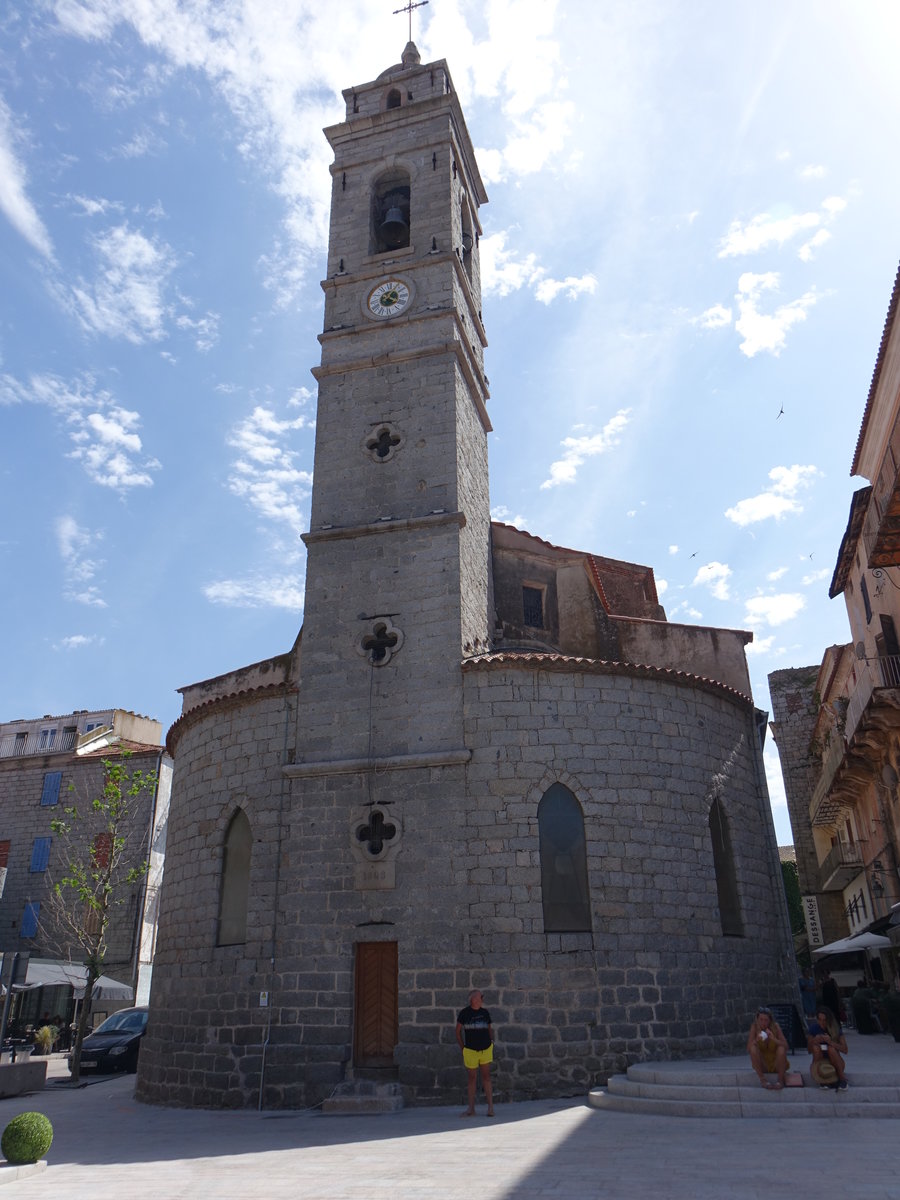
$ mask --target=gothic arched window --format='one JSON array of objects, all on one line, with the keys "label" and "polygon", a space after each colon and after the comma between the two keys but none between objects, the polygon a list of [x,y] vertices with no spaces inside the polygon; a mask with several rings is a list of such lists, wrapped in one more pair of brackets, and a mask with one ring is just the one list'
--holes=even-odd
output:
[{"label": "gothic arched window", "polygon": [[545,933],[591,931],[591,911],[586,859],[586,844],[583,814],[579,801],[567,787],[557,782],[549,788],[538,805],[542,897]]},{"label": "gothic arched window", "polygon": [[743,936],[743,925],[741,916],[739,895],[727,818],[718,796],[714,797],[709,811],[709,828],[712,847],[722,934],[728,936]]},{"label": "gothic arched window", "polygon": [[410,246],[410,178],[407,172],[398,167],[380,176],[373,187],[372,206],[371,252],[377,254]]},{"label": "gothic arched window", "polygon": [[242,809],[238,809],[229,823],[224,840],[220,888],[217,945],[223,946],[243,944],[247,939],[247,924],[252,836],[249,820]]}]

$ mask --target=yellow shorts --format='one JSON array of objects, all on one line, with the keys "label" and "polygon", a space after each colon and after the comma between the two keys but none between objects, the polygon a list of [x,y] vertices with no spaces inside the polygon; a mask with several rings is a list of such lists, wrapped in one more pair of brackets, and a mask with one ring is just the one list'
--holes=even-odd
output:
[{"label": "yellow shorts", "polygon": [[463,1059],[465,1067],[470,1070],[473,1070],[484,1064],[490,1064],[493,1060],[493,1049],[490,1045],[486,1050],[478,1051],[467,1048],[463,1048]]}]

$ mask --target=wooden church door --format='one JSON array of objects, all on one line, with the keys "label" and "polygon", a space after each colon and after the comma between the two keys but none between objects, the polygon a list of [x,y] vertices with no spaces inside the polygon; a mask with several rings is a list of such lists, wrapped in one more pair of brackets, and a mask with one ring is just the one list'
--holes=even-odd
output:
[{"label": "wooden church door", "polygon": [[394,1066],[393,1052],[398,1040],[398,948],[395,942],[357,943],[355,967],[355,999],[354,1066],[362,1068],[382,1068]]}]

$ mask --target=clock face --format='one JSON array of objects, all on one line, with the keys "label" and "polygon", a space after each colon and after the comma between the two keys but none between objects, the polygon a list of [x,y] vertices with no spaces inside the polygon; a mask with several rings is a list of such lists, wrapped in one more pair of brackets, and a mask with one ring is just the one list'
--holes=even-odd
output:
[{"label": "clock face", "polygon": [[368,297],[367,306],[370,313],[376,318],[388,318],[403,312],[408,306],[410,299],[410,290],[408,285],[399,280],[389,280],[380,283],[373,288]]}]

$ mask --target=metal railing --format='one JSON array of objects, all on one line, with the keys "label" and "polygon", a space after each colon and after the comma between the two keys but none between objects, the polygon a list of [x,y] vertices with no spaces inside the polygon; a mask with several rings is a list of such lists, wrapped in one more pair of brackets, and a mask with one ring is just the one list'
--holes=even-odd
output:
[{"label": "metal railing", "polygon": [[0,758],[6,758],[48,754],[71,750],[75,746],[77,739],[77,730],[68,729],[61,731],[53,731],[54,735],[52,739],[46,731],[7,734],[0,739]]},{"label": "metal railing", "polygon": [[849,868],[857,871],[862,870],[863,862],[861,845],[857,844],[849,844],[838,841],[820,865],[820,877],[823,883],[829,881],[834,874],[841,868]]}]

